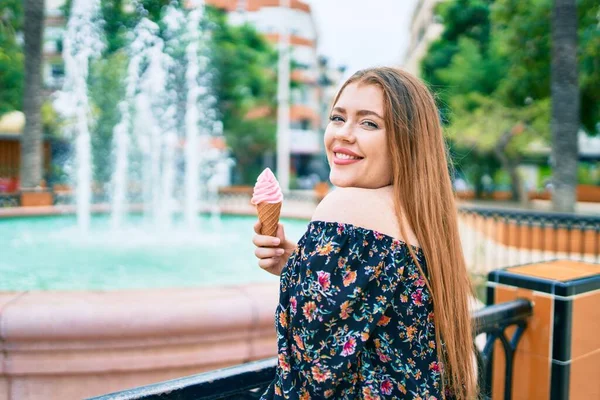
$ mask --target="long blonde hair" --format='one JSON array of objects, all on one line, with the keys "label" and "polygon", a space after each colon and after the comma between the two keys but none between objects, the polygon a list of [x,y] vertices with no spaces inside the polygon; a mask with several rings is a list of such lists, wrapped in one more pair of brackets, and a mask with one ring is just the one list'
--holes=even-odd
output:
[{"label": "long blonde hair", "polygon": [[469,309],[469,297],[473,292],[466,268],[457,225],[457,212],[451,183],[446,146],[435,101],[426,86],[417,77],[398,69],[383,67],[367,69],[357,72],[346,81],[334,101],[334,105],[346,86],[355,83],[379,86],[383,90],[385,121],[391,153],[396,212],[403,237],[407,237],[401,218],[402,213],[413,230],[425,257],[428,273],[426,277],[411,248],[412,255],[432,294],[435,319],[438,356],[444,366],[442,378],[443,389],[449,389],[459,399],[471,399],[477,396],[477,381],[473,355],[473,344],[471,320]]}]

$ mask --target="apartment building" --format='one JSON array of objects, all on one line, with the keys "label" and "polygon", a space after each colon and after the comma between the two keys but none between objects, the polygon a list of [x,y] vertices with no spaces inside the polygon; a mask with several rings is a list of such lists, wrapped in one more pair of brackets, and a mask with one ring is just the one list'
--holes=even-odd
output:
[{"label": "apartment building", "polygon": [[235,24],[248,23],[252,25],[276,46],[279,39],[279,34],[285,28],[290,34],[290,49],[294,67],[291,73],[291,79],[295,84],[290,93],[290,163],[292,175],[301,178],[311,174],[315,160],[319,158],[322,151],[322,134],[320,134],[320,117],[319,113],[321,100],[319,85],[319,61],[317,55],[318,31],[314,21],[311,8],[307,3],[299,0],[287,0],[289,7],[283,6],[284,2],[280,0],[206,0],[206,3],[226,10],[229,15],[229,21]]},{"label": "apartment building", "polygon": [[444,29],[440,19],[435,12],[436,6],[444,0],[418,0],[412,16],[410,30],[411,39],[404,58],[403,67],[408,71],[419,76],[420,70],[420,63],[426,54],[430,43],[440,37]]}]

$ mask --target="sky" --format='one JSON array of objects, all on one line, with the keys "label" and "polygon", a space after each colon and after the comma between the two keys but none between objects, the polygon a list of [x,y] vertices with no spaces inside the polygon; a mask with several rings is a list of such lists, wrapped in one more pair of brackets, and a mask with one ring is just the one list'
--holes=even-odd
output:
[{"label": "sky", "polygon": [[303,0],[311,5],[319,36],[318,53],[329,57],[333,65],[347,65],[347,74],[351,74],[359,69],[376,65],[401,65],[405,51],[410,39],[409,29],[412,12],[417,0]]}]

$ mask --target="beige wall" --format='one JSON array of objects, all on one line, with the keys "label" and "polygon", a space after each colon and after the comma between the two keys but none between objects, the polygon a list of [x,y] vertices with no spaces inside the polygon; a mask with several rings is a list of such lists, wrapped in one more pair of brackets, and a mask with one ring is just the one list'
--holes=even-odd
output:
[{"label": "beige wall", "polygon": [[427,51],[429,44],[440,36],[443,31],[443,25],[434,21],[434,9],[437,4],[445,0],[418,0],[412,20],[410,29],[411,37],[410,43],[404,60],[403,67],[410,72],[418,75],[420,62],[425,55]]}]

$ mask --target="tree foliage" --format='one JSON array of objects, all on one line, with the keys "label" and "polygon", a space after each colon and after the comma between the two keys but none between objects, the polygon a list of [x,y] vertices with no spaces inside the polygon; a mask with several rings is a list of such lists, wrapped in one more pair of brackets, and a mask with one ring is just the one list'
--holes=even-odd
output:
[{"label": "tree foliage", "polygon": [[[455,0],[441,3],[436,11],[444,24],[444,31],[441,37],[431,45],[421,65],[422,76],[436,93],[443,118],[454,146],[470,148],[480,158],[485,154],[505,157],[504,168],[511,168],[519,159],[547,146],[550,139],[550,62],[551,36],[550,15],[553,0]],[[582,106],[582,124],[589,133],[594,133],[600,118],[600,4],[593,0],[579,0],[579,59]],[[496,151],[509,138],[501,155]]]},{"label": "tree foliage", "polygon": [[[219,102],[219,108],[224,126],[224,132],[228,145],[232,151],[237,163],[237,170],[241,179],[241,183],[252,184],[262,167],[262,156],[265,152],[275,150],[275,138],[276,126],[274,112],[276,108],[276,80],[275,69],[278,57],[271,45],[250,25],[235,26],[227,25],[224,12],[209,7],[209,19],[212,23],[213,49],[213,64],[218,73],[215,89]],[[269,111],[264,117],[247,119],[248,111],[262,109]]]},{"label": "tree foliage", "polygon": [[[275,148],[275,109],[276,81],[274,73],[278,55],[262,35],[249,25],[234,26],[228,23],[226,14],[222,10],[206,6],[206,20],[202,22],[210,32],[211,67],[214,72],[213,93],[217,99],[218,117],[223,123],[223,130],[228,145],[236,160],[236,167],[241,183],[252,183],[262,164],[261,155]],[[126,65],[124,49],[128,41],[128,34],[143,16],[158,23],[164,29],[161,18],[167,5],[172,3],[168,0],[141,0],[134,12],[124,10],[124,0],[101,0],[102,15],[105,22],[104,31],[107,43],[105,58],[93,66],[91,92],[98,118],[93,140],[99,151],[98,157],[104,160],[108,151],[114,125],[118,122],[116,102],[122,95],[122,79]],[[260,108],[270,110],[264,117],[251,119],[247,118],[248,111]],[[105,179],[108,173],[104,167],[95,177]],[[63,9],[68,17],[69,1]],[[185,96],[178,101],[185,104]]]},{"label": "tree foliage", "polygon": [[23,21],[23,8],[21,0],[3,0],[0,4],[0,116],[5,113],[10,111],[22,109],[22,105],[24,74],[24,63],[23,50],[17,39],[19,34],[22,33]]}]

